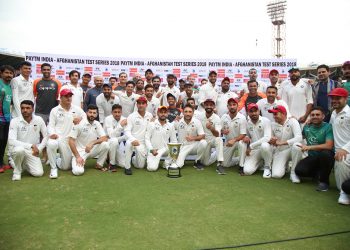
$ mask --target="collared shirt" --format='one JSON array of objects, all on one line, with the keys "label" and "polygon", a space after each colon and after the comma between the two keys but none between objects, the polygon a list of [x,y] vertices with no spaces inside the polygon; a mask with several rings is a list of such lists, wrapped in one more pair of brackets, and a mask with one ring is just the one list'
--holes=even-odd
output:
[{"label": "collared shirt", "polygon": [[331,115],[330,124],[332,124],[333,130],[334,139],[335,147],[336,150],[341,149],[343,149],[350,153],[350,108],[347,104],[343,109],[343,110],[338,113],[334,110]]},{"label": "collared shirt", "polygon": [[14,109],[12,113],[13,117],[17,117],[22,115],[21,114],[20,103],[24,100],[30,100],[34,103],[33,82],[33,81],[30,77],[27,81],[22,75],[19,75],[19,76],[12,79],[10,84],[12,89],[13,105]]},{"label": "collared shirt", "polygon": [[152,114],[153,117],[156,117],[157,116],[157,112],[160,105],[160,100],[154,96],[153,96],[150,102],[147,98],[147,106],[146,111],[147,111]]},{"label": "collared shirt", "polygon": [[[265,82],[261,81],[257,81],[258,85],[258,89],[257,91],[259,92],[266,93],[267,85]],[[248,87],[247,83],[246,85],[245,83],[243,89],[245,93],[248,93],[249,92]]]},{"label": "collared shirt", "polygon": [[177,143],[176,132],[174,125],[171,123],[167,122],[163,125],[160,124],[159,120],[155,121],[150,123],[147,129],[145,136],[145,142],[147,149],[148,150],[165,148],[169,147],[166,145],[170,142],[171,143]]},{"label": "collared shirt", "polygon": [[275,99],[275,100],[272,104],[268,102],[267,98],[262,98],[264,99],[260,99],[257,103],[258,106],[262,116],[267,118],[272,122],[274,122],[273,113],[270,113],[267,111],[278,105],[281,105],[285,107],[287,111],[287,117],[291,117],[288,106],[286,102],[282,100],[279,100]]},{"label": "collared shirt", "polygon": [[[46,145],[48,138],[47,129],[45,123],[41,117],[34,115],[33,114],[32,119],[29,123],[22,118],[22,116],[12,119],[10,123],[8,140],[10,148],[18,146],[21,146],[27,150],[31,149],[32,145],[36,145],[40,153]],[[41,135],[43,139],[40,143]]]},{"label": "collared shirt", "polygon": [[70,132],[74,124],[73,123],[73,119],[79,117],[84,118],[82,119],[86,118],[86,114],[84,112],[80,107],[73,105],[72,104],[70,108],[68,111],[64,109],[61,105],[58,105],[58,106],[52,109],[50,113],[50,115],[48,127],[48,131],[49,135],[57,134],[59,137],[66,138]]},{"label": "collared shirt", "polygon": [[[330,141],[334,142],[334,139],[332,125],[328,123],[324,122],[322,122],[319,127],[313,124],[306,124],[303,129],[302,133],[306,140],[308,146],[309,145],[320,145],[326,143],[326,141]],[[309,157],[310,156],[315,156],[319,155],[322,151],[310,150],[308,152]]]},{"label": "collared shirt", "polygon": [[167,101],[167,94],[171,93],[171,94],[175,96],[176,100],[178,100],[180,94],[180,90],[175,86],[174,86],[171,88],[168,86],[164,87],[162,89],[163,94],[161,102],[162,107],[163,106],[167,106],[169,105]]},{"label": "collared shirt", "polygon": [[122,115],[126,117],[127,117],[137,109],[134,109],[137,100],[140,96],[140,95],[133,93],[129,96],[128,96],[126,92],[118,91],[113,91],[114,94],[117,95],[120,100],[120,104],[123,108],[122,111]]},{"label": "collared shirt", "polygon": [[292,84],[290,80],[286,83],[285,83],[281,89],[283,89],[282,94],[282,100],[284,100],[287,104],[289,108],[291,115],[297,118],[298,119],[306,114],[307,106],[309,104],[313,104],[312,88],[308,83],[301,79],[300,79],[298,83],[295,85]]},{"label": "collared shirt", "polygon": [[201,86],[199,90],[198,103],[198,109],[200,112],[204,111],[204,108],[200,105],[207,99],[213,99],[216,103],[217,99],[219,90],[219,87],[215,85],[214,87],[211,82],[207,82],[206,84]]},{"label": "collared shirt", "polygon": [[6,84],[1,78],[0,80],[0,123],[9,123],[11,119],[11,110],[12,94],[12,90],[10,84]]},{"label": "collared shirt", "polygon": [[201,121],[203,128],[204,131],[206,136],[206,140],[211,140],[217,137],[206,127],[206,125],[209,121],[213,127],[214,125],[215,130],[219,132],[219,137],[222,129],[221,125],[221,121],[220,117],[216,114],[214,113],[209,117],[207,117],[205,112],[204,111],[201,115],[199,120]]},{"label": "collared shirt", "polygon": [[116,95],[113,99],[111,96],[109,100],[108,101],[105,97],[103,93],[102,93],[98,95],[96,99],[96,105],[98,108],[99,117],[99,121],[102,123],[104,123],[105,118],[110,115],[111,115],[112,110],[112,106],[115,104],[118,104],[120,101],[118,97]]},{"label": "collared shirt", "polygon": [[216,108],[217,114],[221,117],[228,112],[227,103],[227,101],[231,98],[238,98],[238,95],[234,92],[229,90],[229,91],[225,93],[221,92],[218,93],[218,99],[217,97]]},{"label": "collared shirt", "polygon": [[193,144],[197,141],[192,141],[190,142],[186,140],[186,137],[189,136],[194,136],[205,135],[205,133],[202,125],[200,121],[197,119],[193,117],[191,121],[187,124],[184,119],[185,118],[180,119],[180,121],[174,124],[176,129],[178,133],[178,141],[184,145],[188,145]]},{"label": "collared shirt", "polygon": [[287,149],[287,148],[292,146],[294,143],[303,141],[302,140],[302,134],[300,126],[298,122],[295,118],[288,118],[283,125],[280,124],[276,122],[272,122],[272,134],[280,141],[287,141],[288,145],[279,146],[278,149],[281,150]]},{"label": "collared shirt", "polygon": [[90,88],[86,93],[84,100],[84,111],[87,111],[87,106],[91,104],[96,105],[96,100],[97,96],[101,94],[102,92],[102,87],[98,88],[96,87],[92,87],[94,88]]},{"label": "collared shirt", "polygon": [[[72,85],[71,83],[67,83],[67,84],[62,86],[61,88],[61,92],[64,89],[68,89],[72,91],[73,94],[72,99],[72,104],[78,106],[78,107],[82,107],[84,92],[83,94],[83,89],[81,88],[79,84],[77,84],[77,86]],[[60,97],[59,98],[60,100]]]},{"label": "collared shirt", "polygon": [[250,118],[248,118],[247,125],[247,135],[251,140],[250,147],[251,149],[255,149],[259,147],[262,143],[267,142],[271,139],[271,124],[270,120],[264,117],[259,116],[259,119],[256,124],[253,123]]},{"label": "collared shirt", "polygon": [[98,121],[93,121],[91,125],[87,119],[83,119],[80,123],[74,126],[69,134],[69,137],[76,139],[76,146],[78,151],[84,150],[87,144],[88,144],[106,135],[101,125]]},{"label": "collared shirt", "polygon": [[35,113],[48,115],[50,113],[51,109],[57,106],[58,105],[58,101],[57,101],[61,87],[61,82],[56,79],[53,79],[45,80],[41,78],[40,79],[36,79],[33,84],[34,84],[33,89],[35,97]]},{"label": "collared shirt", "polygon": [[142,117],[137,110],[127,117],[127,125],[125,129],[125,132],[127,140],[132,141],[130,142],[137,140],[142,143],[144,143],[146,130],[153,117],[152,114],[146,111],[145,115]]},{"label": "collared shirt", "polygon": [[127,138],[126,137],[124,133],[124,127],[119,123],[122,121],[127,118],[121,116],[119,121],[116,120],[113,116],[114,115],[110,115],[106,117],[104,122],[103,125],[105,131],[109,138],[117,138],[119,142],[122,141],[123,141]]},{"label": "collared shirt", "polygon": [[181,96],[182,103],[181,107],[184,108],[187,103],[187,99],[190,98],[194,98],[196,106],[197,104],[198,106],[198,98],[199,98],[198,94],[197,94],[193,92],[192,93],[191,97],[188,97],[187,93],[184,91],[180,93],[180,98]]},{"label": "collared shirt", "polygon": [[229,134],[228,134],[224,136],[226,140],[227,141],[236,137],[243,134],[247,134],[247,121],[245,116],[240,113],[236,113],[238,114],[233,118],[232,119],[228,113],[224,114],[221,118],[221,125],[223,130],[229,129]]}]

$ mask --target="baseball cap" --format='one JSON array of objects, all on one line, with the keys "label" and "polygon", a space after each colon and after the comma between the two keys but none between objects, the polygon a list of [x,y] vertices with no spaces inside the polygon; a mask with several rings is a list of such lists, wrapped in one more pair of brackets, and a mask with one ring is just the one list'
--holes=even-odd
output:
[{"label": "baseball cap", "polygon": [[273,108],[268,110],[269,113],[276,113],[280,112],[284,114],[287,114],[287,111],[285,107],[281,105],[278,105],[274,107]]},{"label": "baseball cap", "polygon": [[346,89],[342,88],[335,88],[327,95],[330,96],[337,96],[344,97],[348,97],[348,91]]},{"label": "baseball cap", "polygon": [[209,102],[211,102],[215,104],[215,101],[211,98],[207,98],[204,102],[204,103]]},{"label": "baseball cap", "polygon": [[169,109],[165,106],[161,106],[158,108],[158,112],[163,109],[167,110]]},{"label": "baseball cap", "polygon": [[274,69],[273,69],[269,72],[269,76],[270,75],[273,73],[279,74],[278,70]]},{"label": "baseball cap", "polygon": [[233,101],[234,102],[238,104],[239,102],[237,98],[229,98],[227,102],[228,103]]},{"label": "baseball cap", "polygon": [[217,75],[217,72],[213,70],[211,72],[210,70],[209,76],[213,74]]},{"label": "baseball cap", "polygon": [[249,111],[254,108],[259,109],[258,105],[255,103],[251,103],[247,106],[247,110]]},{"label": "baseball cap", "polygon": [[350,61],[345,61],[342,66],[342,68],[347,67],[345,66],[350,66]]},{"label": "baseball cap", "polygon": [[74,95],[72,91],[69,89],[64,89],[60,91],[60,96],[63,96]]},{"label": "baseball cap", "polygon": [[143,102],[147,103],[147,101],[146,97],[142,96],[140,96],[137,100],[138,104],[139,102]]},{"label": "baseball cap", "polygon": [[295,71],[300,71],[299,68],[295,67],[293,67],[287,71],[290,72],[288,73]]},{"label": "baseball cap", "polygon": [[112,88],[111,84],[107,83],[104,83],[102,87],[106,87],[104,86],[111,88]]}]

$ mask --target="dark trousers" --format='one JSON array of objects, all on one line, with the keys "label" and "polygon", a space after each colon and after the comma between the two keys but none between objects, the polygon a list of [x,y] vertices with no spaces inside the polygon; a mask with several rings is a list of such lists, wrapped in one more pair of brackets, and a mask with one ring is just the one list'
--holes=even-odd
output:
[{"label": "dark trousers", "polygon": [[6,147],[8,139],[9,125],[9,123],[0,123],[0,164],[1,166],[5,164],[4,163],[3,160]]},{"label": "dark trousers", "polygon": [[333,152],[328,150],[323,150],[325,151],[321,151],[319,155],[315,156],[309,156],[301,160],[297,165],[295,169],[295,172],[298,176],[303,177],[312,177],[319,176],[319,181],[322,182],[329,184],[329,176],[334,165],[334,154]]},{"label": "dark trousers", "polygon": [[342,184],[342,188],[341,186],[342,189],[345,193],[350,195],[350,180],[346,180],[348,181],[344,181]]}]

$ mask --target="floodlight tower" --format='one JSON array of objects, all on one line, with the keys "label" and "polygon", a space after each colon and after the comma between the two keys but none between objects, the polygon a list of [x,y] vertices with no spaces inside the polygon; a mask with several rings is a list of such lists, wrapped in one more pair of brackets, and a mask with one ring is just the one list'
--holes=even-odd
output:
[{"label": "floodlight tower", "polygon": [[277,58],[280,58],[285,56],[286,52],[286,46],[285,48],[286,41],[285,22],[284,18],[285,12],[287,8],[287,1],[285,0],[275,0],[270,2],[267,6],[267,13],[270,17],[273,27],[272,41],[273,47],[273,56]]}]

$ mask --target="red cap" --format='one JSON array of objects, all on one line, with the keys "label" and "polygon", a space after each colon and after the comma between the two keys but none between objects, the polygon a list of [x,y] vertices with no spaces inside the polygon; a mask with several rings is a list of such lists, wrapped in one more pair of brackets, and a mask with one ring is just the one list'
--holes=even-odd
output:
[{"label": "red cap", "polygon": [[224,77],[222,80],[222,82],[226,81],[230,82],[230,78],[228,77]]},{"label": "red cap", "polygon": [[143,102],[147,103],[147,101],[146,97],[142,96],[140,96],[137,100],[137,102]]},{"label": "red cap", "polygon": [[272,69],[269,73],[270,76],[272,73],[276,73],[279,74],[278,70],[274,69]]},{"label": "red cap", "polygon": [[350,61],[345,61],[342,66],[342,68],[347,67],[345,66],[350,66]]},{"label": "red cap", "polygon": [[335,88],[327,95],[330,96],[337,96],[344,97],[348,97],[348,91],[346,89],[342,88]]},{"label": "red cap", "polygon": [[60,96],[64,96],[73,95],[73,93],[70,89],[66,89],[66,88],[60,91]]},{"label": "red cap", "polygon": [[247,107],[248,112],[252,109],[254,108],[259,109],[258,105],[255,103],[250,103]]},{"label": "red cap", "polygon": [[167,110],[169,109],[165,106],[161,106],[158,108],[158,112],[162,110],[163,109]]},{"label": "red cap", "polygon": [[237,98],[229,98],[227,102],[227,105],[230,101],[231,103],[232,101],[238,104],[239,102]]},{"label": "red cap", "polygon": [[287,111],[285,107],[281,105],[278,105],[274,107],[271,109],[267,111],[270,113],[276,113],[280,112],[286,115],[287,113]]}]

